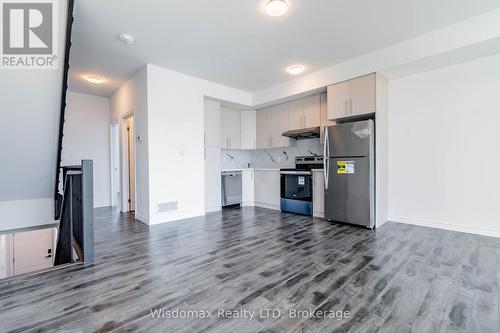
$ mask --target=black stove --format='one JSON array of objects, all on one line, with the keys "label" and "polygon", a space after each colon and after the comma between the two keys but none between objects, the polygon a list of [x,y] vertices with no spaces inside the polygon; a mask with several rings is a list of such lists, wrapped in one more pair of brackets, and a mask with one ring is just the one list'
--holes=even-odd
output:
[{"label": "black stove", "polygon": [[312,202],[313,189],[312,172],[313,169],[323,169],[323,156],[297,156],[295,159],[296,168],[286,168],[280,169],[281,179],[281,209],[282,211],[312,216],[313,211]]}]

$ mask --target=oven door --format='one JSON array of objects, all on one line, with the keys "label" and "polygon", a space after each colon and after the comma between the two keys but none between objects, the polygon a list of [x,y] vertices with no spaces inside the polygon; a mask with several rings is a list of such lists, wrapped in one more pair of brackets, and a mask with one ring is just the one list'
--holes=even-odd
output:
[{"label": "oven door", "polygon": [[312,215],[312,191],[313,193],[312,175],[312,171],[281,171],[281,210],[283,211],[306,215]]}]

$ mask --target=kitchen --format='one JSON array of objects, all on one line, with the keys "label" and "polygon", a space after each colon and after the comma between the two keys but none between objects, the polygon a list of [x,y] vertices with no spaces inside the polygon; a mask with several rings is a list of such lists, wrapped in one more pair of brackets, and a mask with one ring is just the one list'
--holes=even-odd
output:
[{"label": "kitchen", "polygon": [[[384,187],[375,188],[378,179],[385,176],[375,164],[384,162],[385,152],[375,147],[383,147],[385,125],[375,126],[377,119],[383,119],[387,111],[387,80],[379,74],[373,73],[335,84],[254,110],[250,110],[246,107],[205,98],[205,204],[207,212],[217,211],[226,206],[254,206],[323,218],[327,207],[326,219],[360,225],[370,228],[380,225],[385,221],[376,221],[376,203],[382,207]],[[328,157],[335,141],[328,138],[340,133],[336,128],[364,125],[369,120],[373,121],[368,133],[367,146],[370,165],[360,185],[349,185],[336,182],[328,190],[328,181],[339,175],[340,179],[358,178],[353,159],[357,156],[348,154],[334,166]],[[365,198],[350,205],[342,198],[358,198]],[[358,210],[364,210],[364,216],[355,216]],[[363,188],[359,194],[355,191],[359,186]],[[349,141],[349,133],[342,140]],[[337,206],[341,210],[331,209]],[[374,156],[375,149],[379,153]]]}]

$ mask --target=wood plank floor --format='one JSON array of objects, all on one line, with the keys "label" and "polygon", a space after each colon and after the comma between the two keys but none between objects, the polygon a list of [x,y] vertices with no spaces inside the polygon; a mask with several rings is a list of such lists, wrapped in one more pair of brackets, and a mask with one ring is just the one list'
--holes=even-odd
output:
[{"label": "wood plank floor", "polygon": [[[137,332],[496,332],[500,332],[500,239],[393,223],[388,223],[374,231],[264,209],[248,207],[211,214],[205,217],[148,227],[110,209],[98,209],[95,216],[96,264],[88,267],[75,266],[38,275],[0,282],[0,332]],[[230,318],[220,315],[219,309],[232,311],[233,317],[245,309],[247,318]],[[166,317],[176,316],[176,311],[191,318],[182,319]],[[325,314],[327,318],[313,317],[308,311]],[[153,318],[151,311],[156,309],[161,318]],[[261,309],[274,309],[274,314]]]}]

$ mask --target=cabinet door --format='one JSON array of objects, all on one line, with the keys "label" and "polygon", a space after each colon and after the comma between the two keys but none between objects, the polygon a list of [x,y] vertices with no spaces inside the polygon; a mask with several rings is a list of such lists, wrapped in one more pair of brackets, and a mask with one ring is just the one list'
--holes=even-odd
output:
[{"label": "cabinet door", "polygon": [[289,128],[290,130],[294,130],[303,128],[303,117],[304,101],[303,99],[299,99],[288,103],[289,105]]},{"label": "cabinet door", "polygon": [[241,149],[256,149],[256,110],[250,111],[241,111]]},{"label": "cabinet door", "polygon": [[303,111],[303,124],[304,128],[307,128],[320,126],[320,94],[304,98],[303,103],[304,106]]},{"label": "cabinet door", "polygon": [[227,108],[223,107],[221,107],[220,114],[220,147],[224,149],[229,149],[229,141],[230,133],[229,129],[231,121],[231,110]]},{"label": "cabinet door", "polygon": [[349,113],[350,116],[362,115],[376,112],[376,83],[375,74],[371,74],[362,77],[351,80],[351,102]]},{"label": "cabinet door", "polygon": [[350,81],[346,81],[332,85],[327,87],[328,101],[328,119],[333,120],[344,117],[348,116],[349,105],[350,99],[350,92],[351,86]]},{"label": "cabinet door", "polygon": [[254,190],[255,188],[254,197],[254,201],[260,203],[265,203],[266,197],[266,183],[265,179],[266,173],[265,171],[261,171],[255,170],[254,173]]},{"label": "cabinet door", "polygon": [[334,125],[337,124],[333,121],[328,120],[328,107],[327,94],[323,92],[320,96],[320,121],[321,125],[320,132],[320,143],[324,145],[324,129],[325,127]]},{"label": "cabinet door", "polygon": [[204,114],[205,134],[205,147],[220,147],[221,142],[221,107],[219,102],[208,99],[205,99],[205,110]]},{"label": "cabinet door", "polygon": [[324,179],[323,172],[315,171],[313,174],[313,215],[315,216],[324,217]]},{"label": "cabinet door", "polygon": [[286,147],[290,145],[290,139],[281,135],[289,129],[289,120],[288,103],[284,103],[273,107],[271,113],[272,118],[271,123],[271,129],[272,133],[271,138],[271,147]]},{"label": "cabinet door", "polygon": [[254,204],[254,187],[255,189],[254,180],[254,171],[251,169],[246,169],[242,171],[242,205],[245,206],[253,206]]},{"label": "cabinet door", "polygon": [[267,194],[268,194],[266,203],[273,206],[278,209],[279,209],[280,205],[280,172],[278,171],[266,171],[267,175],[267,180],[266,184],[267,190]]},{"label": "cabinet door", "polygon": [[234,149],[240,149],[241,147],[241,112],[238,110],[231,110],[230,113],[230,121],[228,130],[229,138],[229,148]]},{"label": "cabinet door", "polygon": [[270,139],[271,135],[270,131],[271,127],[271,117],[270,108],[259,110],[256,113],[256,145],[258,149],[270,148]]}]

